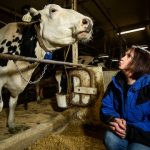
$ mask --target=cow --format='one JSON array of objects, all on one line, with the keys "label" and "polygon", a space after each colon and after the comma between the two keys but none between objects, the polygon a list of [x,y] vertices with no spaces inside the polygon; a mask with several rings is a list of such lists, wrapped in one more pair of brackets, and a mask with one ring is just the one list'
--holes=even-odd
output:
[{"label": "cow", "polygon": [[[37,9],[31,7],[28,12],[31,17],[31,21],[28,23],[22,22],[18,22],[10,23],[0,29],[0,53],[10,54],[36,58],[42,59],[48,54],[52,54],[56,50],[62,47],[73,44],[77,41],[86,42],[92,39],[92,31],[93,23],[91,18],[71,9],[67,9],[63,8],[58,5],[54,4],[47,4],[44,8],[40,10],[35,10]],[[0,59],[0,110],[1,112],[3,107],[2,92],[2,88],[4,87],[8,89],[10,93],[9,106],[9,111],[7,125],[10,132],[17,132],[19,128],[15,124],[14,118],[15,118],[14,114],[17,101],[19,95],[25,88],[29,82],[30,78],[34,71],[37,66],[37,63],[21,61],[5,60]]]}]

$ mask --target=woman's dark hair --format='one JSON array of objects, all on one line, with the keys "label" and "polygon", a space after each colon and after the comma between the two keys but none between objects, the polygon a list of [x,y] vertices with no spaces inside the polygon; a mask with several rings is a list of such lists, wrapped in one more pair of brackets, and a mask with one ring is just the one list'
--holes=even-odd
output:
[{"label": "woman's dark hair", "polygon": [[134,67],[132,69],[133,75],[132,73],[132,78],[136,79],[145,74],[149,74],[150,72],[150,52],[147,50],[143,49],[139,47],[133,47],[132,46],[131,51],[134,51],[134,57],[132,63]]}]

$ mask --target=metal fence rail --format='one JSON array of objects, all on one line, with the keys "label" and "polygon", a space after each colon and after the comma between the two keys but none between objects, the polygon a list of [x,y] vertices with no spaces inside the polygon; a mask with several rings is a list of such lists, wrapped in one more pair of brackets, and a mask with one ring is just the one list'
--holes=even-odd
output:
[{"label": "metal fence rail", "polygon": [[10,60],[19,61],[23,61],[36,62],[40,63],[53,64],[62,65],[73,66],[82,67],[86,67],[89,65],[80,64],[76,64],[69,62],[58,61],[54,60],[50,60],[42,59],[43,60],[39,59],[30,57],[21,56],[17,55],[6,54],[0,53],[0,59]]}]

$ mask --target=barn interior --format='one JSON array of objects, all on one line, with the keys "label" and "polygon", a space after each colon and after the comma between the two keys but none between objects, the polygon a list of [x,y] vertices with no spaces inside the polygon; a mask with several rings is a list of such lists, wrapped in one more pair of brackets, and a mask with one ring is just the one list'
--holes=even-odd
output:
[{"label": "barn interior", "polygon": [[[94,23],[93,32],[93,36],[92,40],[87,43],[78,43],[78,50],[79,56],[91,56],[95,58],[98,56],[109,56],[110,60],[109,60],[106,68],[112,72],[108,74],[104,71],[105,83],[104,87],[105,89],[110,80],[112,76],[116,73],[117,69],[117,65],[113,66],[112,62],[117,60],[118,61],[123,54],[127,48],[133,45],[138,45],[147,49],[150,49],[150,0],[144,0],[143,1],[137,0],[112,0],[76,0],[76,10],[81,13],[82,13],[91,17]],[[97,131],[103,133],[104,128],[100,126],[94,126],[89,125],[84,128],[84,131],[82,130],[82,137],[80,140],[81,128],[77,128],[77,124],[81,125],[78,121],[74,123],[66,130],[59,135],[50,135],[48,141],[57,144],[55,148],[51,144],[51,148],[42,146],[41,146],[40,142],[28,148],[33,150],[36,149],[38,144],[41,150],[43,147],[46,149],[55,149],[59,145],[60,149],[72,149],[76,150],[81,148],[81,147],[73,145],[84,141],[85,143],[80,144],[84,147],[87,143],[86,149],[92,150],[102,149],[100,150],[105,150],[105,149],[102,143],[102,135],[98,135]],[[11,22],[18,22],[22,21],[22,17],[24,14],[24,10],[27,6],[31,6],[39,10],[43,8],[45,5],[54,3],[59,5],[65,8],[72,8],[72,0],[8,0],[0,0],[0,28],[7,24]],[[20,96],[19,104],[24,104],[23,108],[19,108],[28,110],[28,102],[35,101],[37,97],[35,89],[35,85],[29,85],[25,90]],[[53,84],[49,84],[49,82],[43,80],[41,85],[43,85],[43,92],[42,99],[48,99],[54,97],[57,90],[57,84],[53,77],[51,77],[50,82]],[[38,110],[33,109],[29,114],[35,113],[40,114],[40,109],[44,112],[45,107],[46,109],[46,114],[48,111],[46,107],[49,105],[49,99],[48,101],[43,101],[43,106],[41,109],[38,105]],[[42,66],[36,70],[32,77],[33,80],[37,79],[40,75]],[[73,147],[67,146],[61,147],[60,145],[65,143],[64,138],[68,140],[70,145],[72,144]],[[132,30],[142,28],[142,30],[130,33],[122,34],[122,32]],[[4,131],[4,139],[11,136],[8,132]],[[51,73],[51,69],[45,74],[45,78],[49,77]],[[8,92],[4,89],[3,93],[4,97],[8,97]],[[28,99],[25,104],[22,101],[22,99]],[[64,111],[58,108],[57,109],[58,112],[62,112]],[[43,143],[49,144],[43,138]],[[8,108],[8,104],[6,100],[5,105]],[[56,52],[56,57],[61,54]],[[97,137],[101,139],[101,141],[98,140],[94,137]],[[97,145],[100,141],[101,146]],[[22,116],[26,116],[26,114],[21,114]],[[33,124],[38,124],[39,120],[35,123]],[[93,148],[93,142],[96,145]],[[86,136],[83,132],[87,132]],[[70,140],[76,141],[75,143]],[[31,119],[33,120],[35,116]],[[1,126],[2,129],[4,126]],[[51,102],[54,103],[54,101]],[[29,116],[26,117],[29,118]],[[55,141],[52,140],[55,139]]]},{"label": "barn interior", "polygon": [[[94,23],[94,27],[93,40],[88,43],[80,43],[79,49],[80,55],[89,55],[96,56],[100,54],[106,54],[111,55],[112,58],[118,58],[124,51],[128,47],[132,45],[138,45],[146,47],[150,46],[150,26],[149,28],[150,20],[150,12],[149,7],[150,3],[149,0],[138,1],[134,0],[130,1],[131,0],[121,1],[117,0],[113,1],[109,0],[77,0],[77,4],[76,7],[77,11],[89,16],[93,19]],[[66,8],[71,8],[72,6],[71,0],[31,0],[33,1],[28,0],[24,1],[25,0],[6,0],[4,1],[0,1],[0,25],[1,27],[10,22],[21,21],[22,16],[23,14],[23,10],[26,5],[29,5],[39,10],[43,8],[46,4],[50,3],[54,3]],[[138,28],[144,28],[144,30],[139,31],[126,34],[118,34],[124,31],[132,30]]]}]

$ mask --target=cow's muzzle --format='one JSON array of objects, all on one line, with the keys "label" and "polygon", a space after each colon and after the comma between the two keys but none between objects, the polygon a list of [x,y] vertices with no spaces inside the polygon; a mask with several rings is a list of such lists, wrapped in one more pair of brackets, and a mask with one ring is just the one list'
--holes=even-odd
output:
[{"label": "cow's muzzle", "polygon": [[93,26],[93,24],[91,20],[87,18],[85,18],[82,20],[82,24],[84,28],[87,33],[91,31]]}]

